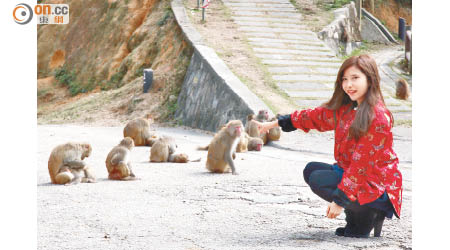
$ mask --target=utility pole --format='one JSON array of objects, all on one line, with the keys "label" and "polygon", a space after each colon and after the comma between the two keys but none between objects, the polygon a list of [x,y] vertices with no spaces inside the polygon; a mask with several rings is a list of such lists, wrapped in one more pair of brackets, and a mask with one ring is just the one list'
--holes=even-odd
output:
[{"label": "utility pole", "polygon": [[375,7],[374,0],[369,0],[370,4],[371,12],[373,15],[375,12]]},{"label": "utility pole", "polygon": [[204,23],[205,19],[205,12],[204,1],[206,0],[202,0],[202,7],[203,5],[202,10],[202,20]]},{"label": "utility pole", "polygon": [[357,13],[357,18],[359,22],[359,27],[358,27],[361,32],[361,16],[362,12],[361,14],[362,4],[362,0],[355,0],[355,5]]}]

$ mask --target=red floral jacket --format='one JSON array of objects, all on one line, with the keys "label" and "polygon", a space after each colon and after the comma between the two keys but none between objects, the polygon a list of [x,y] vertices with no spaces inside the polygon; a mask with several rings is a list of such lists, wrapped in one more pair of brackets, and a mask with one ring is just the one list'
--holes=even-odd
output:
[{"label": "red floral jacket", "polygon": [[350,108],[350,104],[342,106],[336,113],[336,118],[337,122],[335,124],[333,111],[329,109],[322,107],[297,111],[291,114],[291,121],[294,127],[307,132],[311,129],[315,129],[319,131],[324,131],[335,130],[335,138],[334,155],[338,165],[344,170],[343,176],[338,188],[345,193],[352,202],[356,200],[362,205],[374,201],[378,198],[386,191],[391,202],[398,216],[400,216],[401,205],[402,201],[402,176],[398,168],[398,159],[392,147],[393,143],[393,136],[391,130],[393,125],[388,112],[384,104],[380,101],[375,107],[374,118],[366,134],[357,141],[349,138],[349,129],[355,117],[356,110]]}]

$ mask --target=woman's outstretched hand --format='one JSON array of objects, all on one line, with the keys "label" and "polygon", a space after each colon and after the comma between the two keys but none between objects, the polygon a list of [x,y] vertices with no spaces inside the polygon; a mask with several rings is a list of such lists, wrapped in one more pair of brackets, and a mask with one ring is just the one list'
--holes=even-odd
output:
[{"label": "woman's outstretched hand", "polygon": [[278,127],[278,122],[277,120],[269,122],[259,122],[255,120],[252,121],[256,124],[257,124],[258,130],[260,134],[263,134],[267,132],[272,128]]},{"label": "woman's outstretched hand", "polygon": [[328,205],[328,206],[326,214],[327,217],[333,219],[340,215],[342,211],[343,207],[342,207],[338,205],[334,202],[333,202]]}]

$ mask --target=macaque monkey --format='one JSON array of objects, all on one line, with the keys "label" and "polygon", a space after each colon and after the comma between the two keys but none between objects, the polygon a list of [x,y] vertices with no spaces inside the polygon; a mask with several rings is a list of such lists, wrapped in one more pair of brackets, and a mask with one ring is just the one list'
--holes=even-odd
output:
[{"label": "macaque monkey", "polygon": [[131,151],[134,146],[134,142],[132,138],[128,137],[122,139],[120,143],[111,150],[108,155],[105,162],[108,173],[108,178],[112,180],[134,180],[136,179],[135,175],[132,170],[130,157]]},{"label": "macaque monkey", "polygon": [[239,120],[232,120],[225,125],[214,137],[211,142],[208,146],[208,153],[207,157],[206,168],[210,171],[216,173],[223,173],[227,171],[231,168],[232,175],[236,175],[237,173],[233,160],[235,156],[235,150],[242,132],[243,132],[243,123]]},{"label": "macaque monkey", "polygon": [[269,119],[269,115],[267,110],[260,110],[258,113],[258,114],[255,119],[260,122],[265,122]]},{"label": "macaque monkey", "polygon": [[261,151],[262,148],[264,144],[263,140],[261,138],[249,137],[248,144],[248,150],[251,151]]},{"label": "macaque monkey", "polygon": [[248,150],[249,135],[245,132],[243,132],[240,137],[239,142],[237,145],[236,150],[236,152],[247,152]]},{"label": "macaque monkey", "polygon": [[199,158],[195,160],[189,160],[189,158],[187,154],[181,153],[179,154],[171,154],[173,155],[169,156],[169,162],[179,163],[196,162],[200,162],[201,160],[201,158]]},{"label": "macaque monkey", "polygon": [[150,123],[148,119],[142,118],[137,118],[137,119],[130,121],[124,128],[123,132],[124,138],[126,137],[130,137],[133,139],[135,147],[136,146],[151,146],[155,143],[158,138],[158,137],[154,131],[150,131]]},{"label": "macaque monkey", "polygon": [[[279,127],[274,127],[276,128],[271,128],[268,132],[268,141],[278,141],[280,139],[281,135],[281,128]],[[277,119],[277,117],[273,117],[270,121],[276,121]]]},{"label": "macaque monkey", "polygon": [[240,140],[236,148],[236,152],[258,151],[261,151],[262,147],[264,144],[263,140],[260,138],[254,137],[250,137],[247,133],[243,132],[241,135]]},{"label": "macaque monkey", "polygon": [[70,142],[65,144],[59,145],[52,150],[48,162],[48,168],[52,184],[64,184],[68,185],[77,184],[81,182],[87,182],[91,183],[95,182],[95,177],[91,173],[89,168],[83,160],[87,157],[89,157],[92,151],[92,146],[88,143],[74,143]]},{"label": "macaque monkey", "polygon": [[151,149],[150,161],[153,162],[167,162],[169,161],[169,157],[174,153],[177,147],[173,138],[171,137],[164,136],[160,138],[153,144],[153,145]]},{"label": "macaque monkey", "polygon": [[200,161],[201,158],[194,160],[189,160],[188,155],[183,153],[175,154],[175,152],[177,145],[172,137],[163,136],[157,140],[154,144],[151,149],[150,162],[166,162],[183,163]]},{"label": "macaque monkey", "polygon": [[253,114],[247,116],[247,121],[245,129],[245,131],[250,137],[254,137],[261,138],[265,145],[268,141],[268,132],[261,134],[260,133],[258,127],[258,126],[254,120],[256,120],[260,122],[265,122],[266,120],[266,112],[268,112],[264,110],[260,110],[258,116],[254,117],[256,116]]},{"label": "macaque monkey", "polygon": [[407,100],[410,95],[409,85],[407,81],[405,79],[401,78],[396,82],[396,98],[403,100]]}]

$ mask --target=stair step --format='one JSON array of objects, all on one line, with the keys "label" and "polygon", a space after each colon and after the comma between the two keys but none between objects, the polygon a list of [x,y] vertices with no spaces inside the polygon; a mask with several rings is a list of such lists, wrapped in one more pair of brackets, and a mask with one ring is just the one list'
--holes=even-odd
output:
[{"label": "stair step", "polygon": [[306,51],[304,50],[311,51],[322,52],[333,53],[328,48],[324,47],[313,46],[309,45],[297,44],[274,43],[268,42],[250,42],[250,44],[255,46],[256,47],[270,48],[277,49],[298,50]]},{"label": "stair step", "polygon": [[265,12],[269,15],[275,12],[285,12],[298,13],[298,11],[293,7],[284,7],[280,6],[270,7],[250,7],[238,6],[230,6],[229,8],[234,12],[244,11],[259,12]]},{"label": "stair step", "polygon": [[329,90],[331,91],[288,91],[287,93],[290,97],[297,98],[301,98],[320,99],[329,99],[332,97],[333,93],[333,91]]},{"label": "stair step", "polygon": [[243,26],[238,28],[238,30],[254,32],[258,32],[277,33],[299,35],[307,39],[317,39],[317,37],[313,32],[306,30],[287,28],[276,28],[257,26]]},{"label": "stair step", "polygon": [[300,109],[311,108],[315,108],[320,106],[324,103],[328,101],[330,99],[320,99],[312,100],[301,98],[293,98],[295,103],[299,106]]},{"label": "stair step", "polygon": [[328,61],[317,59],[310,58],[308,61],[304,60],[293,60],[273,59],[266,59],[262,60],[262,63],[268,65],[285,65],[292,66],[296,65],[307,66],[323,66],[339,68],[342,64],[338,62]]},{"label": "stair step", "polygon": [[269,72],[274,73],[301,73],[320,74],[327,75],[331,76],[336,77],[337,73],[338,73],[338,69],[334,68],[318,67],[296,66],[290,66],[288,67],[268,67]]},{"label": "stair step", "polygon": [[267,48],[253,48],[253,50],[257,53],[277,54],[297,55],[321,56],[328,57],[334,57],[334,53],[326,51],[306,50],[299,50],[287,49]]},{"label": "stair step", "polygon": [[265,22],[259,21],[261,22],[255,21],[240,21],[236,20],[235,22],[240,25],[243,26],[257,27],[276,28],[292,28],[300,30],[307,30],[307,27],[303,25],[291,23],[283,23],[269,22]]},{"label": "stair step", "polygon": [[293,74],[291,75],[272,75],[272,78],[277,81],[291,81],[296,82],[300,81],[315,82],[334,83],[336,79],[334,76],[317,75],[309,74]]},{"label": "stair step", "polygon": [[226,6],[241,7],[290,7],[293,5],[290,3],[258,3],[252,2],[254,3],[248,2],[228,2],[224,1],[224,2]]},{"label": "stair step", "polygon": [[299,19],[285,18],[278,18],[270,17],[264,16],[266,17],[248,16],[232,16],[233,19],[237,21],[248,21],[267,22],[272,22],[285,23],[302,24],[300,20]]},{"label": "stair step", "polygon": [[[232,14],[236,16],[268,16],[268,14],[267,12],[255,11],[232,11]],[[302,16],[301,15],[300,13],[295,12],[271,12],[270,15],[272,17],[283,17],[296,18],[300,20]]]},{"label": "stair step", "polygon": [[289,0],[247,0],[243,1],[239,0],[221,0],[225,3],[268,3],[285,4],[291,4]]},{"label": "stair step", "polygon": [[286,91],[301,91],[322,90],[328,90],[333,91],[334,89],[334,84],[315,82],[296,82],[288,83],[278,82],[277,85],[281,88]]},{"label": "stair step", "polygon": [[289,39],[278,39],[259,37],[249,37],[248,40],[253,42],[272,43],[277,43],[292,44],[296,44],[312,46],[319,47],[324,47],[326,48],[323,43],[316,41],[295,40]]}]

